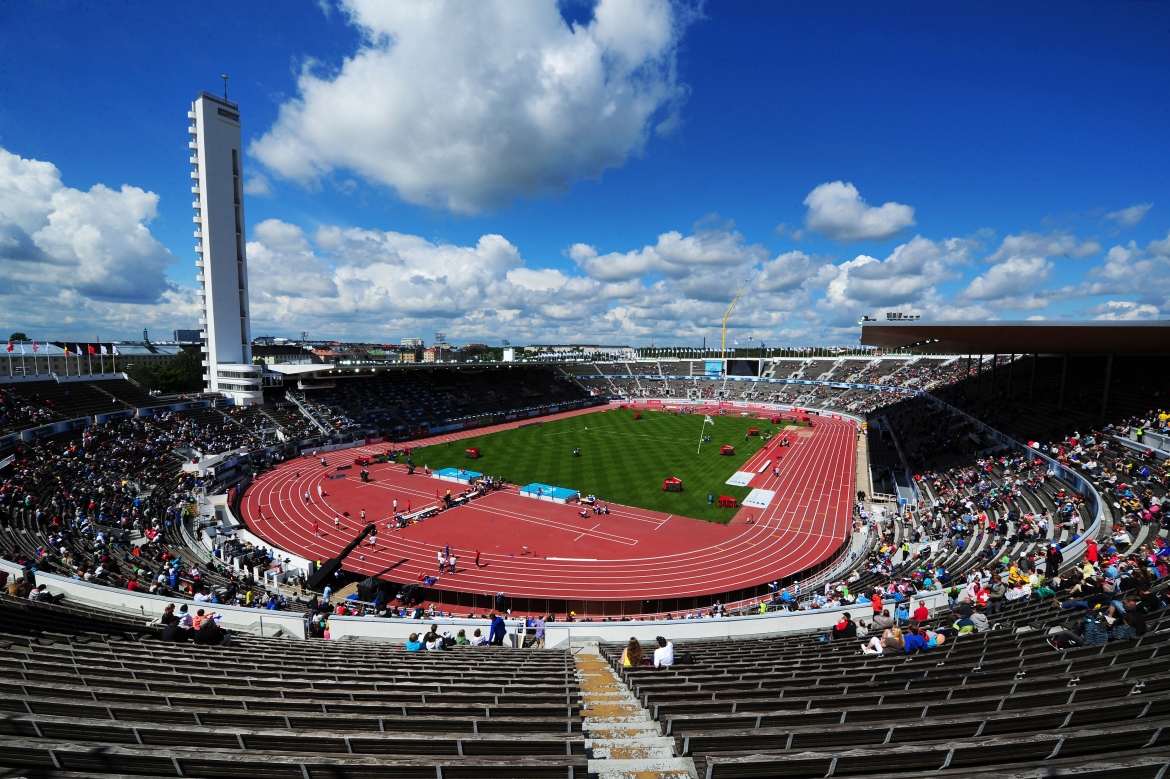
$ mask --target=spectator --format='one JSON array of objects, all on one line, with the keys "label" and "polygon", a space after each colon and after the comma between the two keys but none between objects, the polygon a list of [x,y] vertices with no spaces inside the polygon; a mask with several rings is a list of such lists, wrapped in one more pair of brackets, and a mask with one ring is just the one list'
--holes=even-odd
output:
[{"label": "spectator", "polygon": [[885,608],[878,614],[874,616],[871,622],[871,629],[880,636],[886,629],[896,626],[896,620],[892,617],[888,608]]},{"label": "spectator", "polygon": [[654,650],[653,661],[653,666],[657,668],[668,667],[674,665],[674,647],[672,642],[669,642],[664,636],[658,636],[656,640],[658,648]]},{"label": "spectator", "polygon": [[857,637],[857,626],[851,618],[850,613],[845,612],[842,617],[834,626],[829,637],[834,640],[851,639]]},{"label": "spectator", "polygon": [[870,639],[868,644],[862,646],[862,651],[868,654],[883,654],[885,650],[894,651],[901,651],[904,647],[904,639],[902,631],[898,626],[892,626],[885,629],[880,637],[876,636]]},{"label": "spectator", "polygon": [[474,647],[479,646],[483,646],[488,643],[488,639],[482,635],[481,630],[477,628],[474,630],[472,638],[470,640],[470,645]]},{"label": "spectator", "polygon": [[423,648],[423,644],[419,641],[419,637],[417,633],[411,633],[406,643],[405,648],[407,652],[420,652]]},{"label": "spectator", "polygon": [[631,637],[626,648],[622,652],[621,663],[624,667],[639,667],[643,665],[645,659],[643,651],[639,642],[635,637]]},{"label": "spectator", "polygon": [[489,640],[492,645],[498,646],[502,646],[506,633],[506,626],[503,617],[497,613],[491,614],[491,625],[489,633]]}]

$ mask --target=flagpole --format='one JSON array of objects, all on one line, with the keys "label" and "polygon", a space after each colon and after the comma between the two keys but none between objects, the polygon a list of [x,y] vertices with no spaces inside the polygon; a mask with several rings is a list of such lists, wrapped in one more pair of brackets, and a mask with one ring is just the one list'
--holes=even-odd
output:
[{"label": "flagpole", "polygon": [[699,442],[697,450],[697,454],[701,452],[701,446],[705,432],[706,420],[705,422],[705,418],[701,426],[701,430]]}]

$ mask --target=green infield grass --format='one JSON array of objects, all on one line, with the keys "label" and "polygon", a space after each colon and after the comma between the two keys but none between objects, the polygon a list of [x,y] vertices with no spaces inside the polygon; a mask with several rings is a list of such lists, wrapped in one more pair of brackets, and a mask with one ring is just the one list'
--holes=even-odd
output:
[{"label": "green infield grass", "polygon": [[[731,416],[713,417],[714,425],[705,425],[705,434],[712,437],[696,452],[704,426],[704,415],[643,411],[643,418],[635,421],[633,409],[612,409],[531,425],[413,450],[412,459],[417,466],[469,468],[522,485],[536,482],[578,490],[583,496],[592,494],[605,501],[715,522],[728,522],[736,511],[708,503],[707,496],[729,495],[742,502],[751,488],[730,486],[724,482],[764,445],[762,436],[744,437],[752,426],[764,432],[778,430],[769,420]],[[684,490],[680,493],[663,491],[663,480],[670,477],[682,479]],[[476,446],[482,451],[480,460],[466,460],[465,450]],[[724,456],[719,453],[723,444],[735,446],[735,455]],[[581,456],[573,456],[573,449],[580,448]]]}]

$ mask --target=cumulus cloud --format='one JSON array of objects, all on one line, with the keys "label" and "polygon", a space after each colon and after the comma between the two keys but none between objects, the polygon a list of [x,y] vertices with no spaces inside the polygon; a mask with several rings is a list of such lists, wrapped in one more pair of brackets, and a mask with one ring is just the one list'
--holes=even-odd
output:
[{"label": "cumulus cloud", "polygon": [[1034,288],[1050,278],[1054,264],[1043,257],[1011,257],[992,266],[989,270],[973,279],[962,293],[964,297],[991,305],[998,308],[1027,309],[1040,307],[1047,305],[1033,293]]},{"label": "cumulus cloud", "polygon": [[144,310],[154,304],[169,303],[180,309],[187,297],[168,282],[164,273],[176,258],[152,236],[148,224],[157,216],[158,195],[126,184],[116,190],[99,183],[84,191],[63,185],[60,172],[53,163],[23,158],[0,147],[0,321],[28,331],[40,327],[60,328],[89,317],[86,331],[121,320],[124,314],[132,314],[147,326],[156,319]]},{"label": "cumulus cloud", "polygon": [[1089,310],[1088,314],[1091,318],[1101,320],[1149,320],[1159,318],[1160,313],[1158,307],[1154,305],[1128,301],[1108,301]]},{"label": "cumulus cloud", "polygon": [[364,38],[357,52],[332,73],[321,73],[309,62],[298,78],[298,96],[282,105],[275,125],[250,148],[253,154],[275,175],[309,184],[339,169],[351,170],[367,180],[392,187],[405,201],[462,212],[476,212],[504,204],[516,197],[565,192],[577,180],[592,178],[642,152],[652,132],[669,127],[686,90],[676,77],[677,45],[688,15],[665,0],[599,0],[588,23],[568,25],[554,0],[487,0],[475,3],[443,2],[423,3],[344,0],[342,7]]},{"label": "cumulus cloud", "polygon": [[125,184],[117,191],[98,183],[86,191],[63,186],[59,170],[50,163],[23,158],[0,148],[0,276],[11,290],[14,285],[37,286],[47,284],[75,290],[88,297],[109,302],[153,302],[168,288],[164,270],[176,260],[151,234],[147,225],[157,216],[158,195]]},{"label": "cumulus cloud", "polygon": [[919,311],[940,309],[941,301],[937,288],[940,284],[961,278],[962,267],[970,264],[976,244],[968,239],[950,239],[937,242],[918,236],[897,247],[883,260],[863,255],[824,270],[821,276],[827,280],[822,307],[831,311],[835,321],[841,325],[855,321],[860,315],[895,309]]},{"label": "cumulus cloud", "polygon": [[713,271],[747,268],[768,258],[767,249],[759,245],[748,245],[742,235],[734,230],[718,229],[702,229],[687,237],[674,230],[659,235],[656,243],[633,251],[599,254],[593,246],[578,243],[570,248],[569,255],[588,276],[599,280],[614,281],[638,278],[651,274],[659,274],[675,279],[694,279],[696,274]]},{"label": "cumulus cloud", "polygon": [[1152,207],[1154,203],[1150,203],[1136,204],[1120,210],[1112,212],[1106,214],[1106,219],[1112,221],[1120,228],[1126,228],[1131,227],[1141,222]]},{"label": "cumulus cloud", "polygon": [[916,224],[912,207],[894,202],[888,202],[879,207],[869,206],[861,197],[856,187],[851,183],[836,181],[822,184],[811,191],[803,202],[808,208],[805,223],[809,230],[820,233],[831,239],[845,242],[868,241],[883,241],[895,237],[903,230]]},{"label": "cumulus cloud", "polygon": [[1073,235],[1057,232],[1046,234],[1023,232],[1005,237],[998,249],[987,258],[988,262],[996,263],[1015,257],[1045,258],[1056,257],[1063,257],[1071,259],[1081,259],[1100,253],[1102,248],[1098,242],[1094,241],[1079,242]]},{"label": "cumulus cloud", "polygon": [[717,331],[728,304],[748,275],[754,275],[740,302],[732,326],[744,336],[779,331],[808,332],[810,325],[802,319],[811,309],[810,293],[823,261],[795,252],[773,258],[761,247],[747,245],[742,236],[729,229],[701,229],[690,235],[663,233],[655,243],[636,250],[602,255],[586,244],[573,245],[565,253],[580,260],[575,269],[529,267],[518,248],[501,235],[487,234],[471,245],[450,244],[387,231],[324,225],[310,236],[296,225],[270,219],[257,225],[247,249],[251,268],[253,330],[293,333],[303,329],[343,336],[396,338],[442,330],[455,339],[481,340],[516,339],[630,343],[699,340]]}]

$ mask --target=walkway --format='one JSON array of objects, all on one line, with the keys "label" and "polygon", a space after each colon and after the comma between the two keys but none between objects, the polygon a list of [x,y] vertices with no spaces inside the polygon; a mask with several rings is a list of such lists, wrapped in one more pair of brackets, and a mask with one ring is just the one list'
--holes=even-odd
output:
[{"label": "walkway", "polygon": [[572,647],[582,699],[583,729],[586,735],[586,752],[589,757],[588,772],[599,779],[698,779],[693,759],[676,757],[673,738],[662,736],[659,726],[633,696],[628,688],[599,654],[597,641],[573,641]]}]

